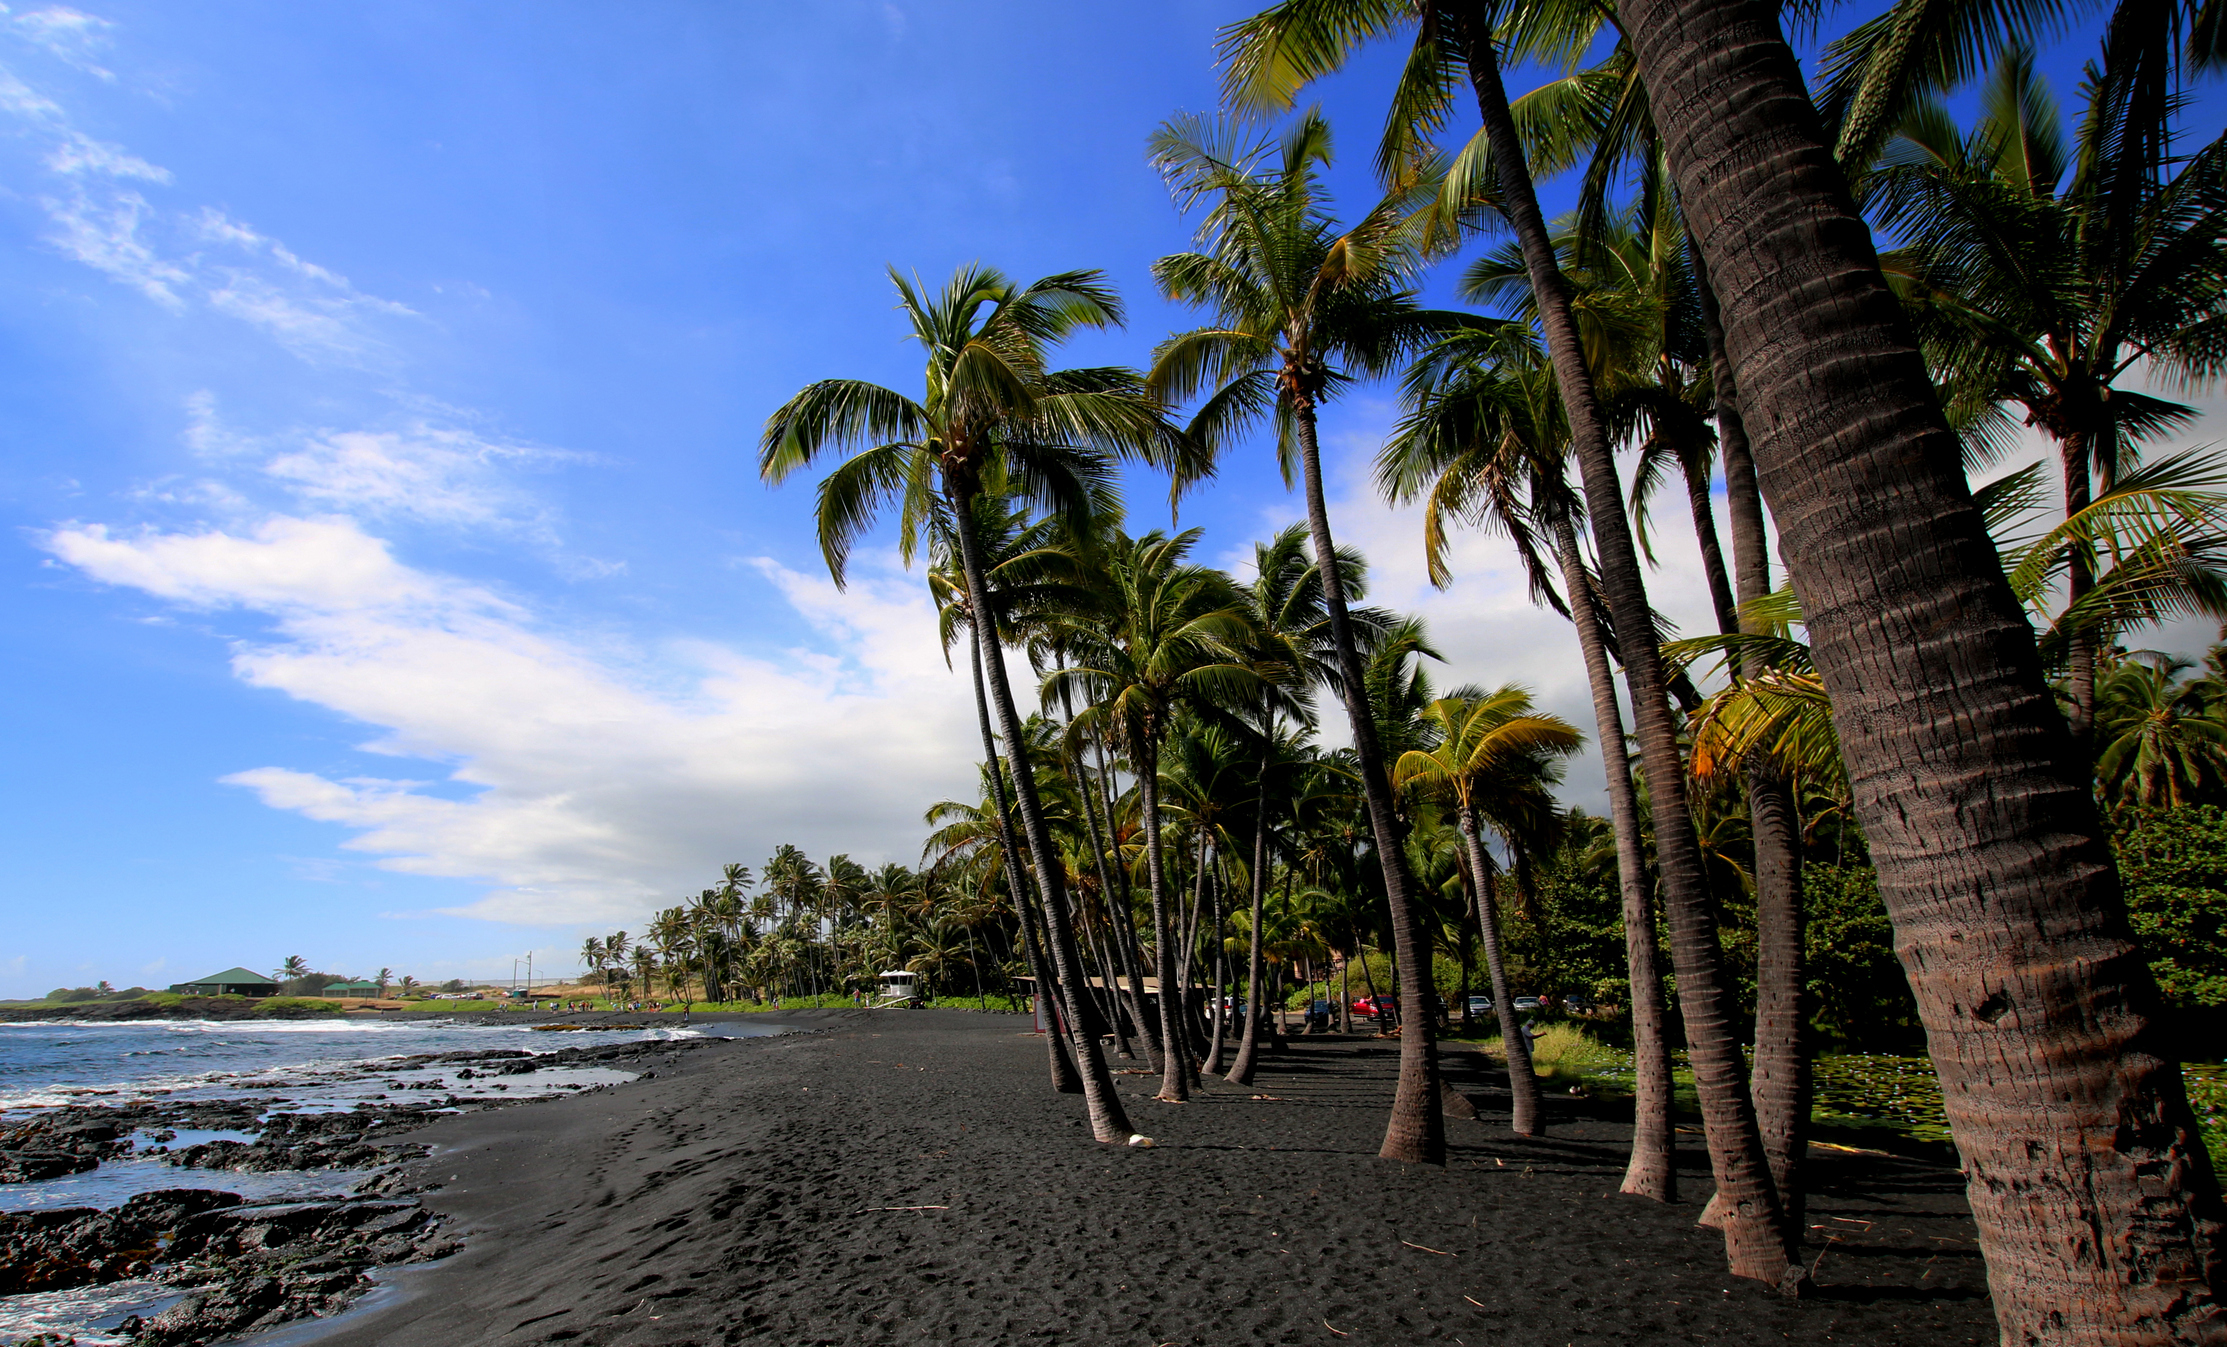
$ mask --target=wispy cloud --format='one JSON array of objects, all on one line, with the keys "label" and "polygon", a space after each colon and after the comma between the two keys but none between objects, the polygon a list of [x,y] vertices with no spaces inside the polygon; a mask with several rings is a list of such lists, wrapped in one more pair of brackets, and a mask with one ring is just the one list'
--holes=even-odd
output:
[{"label": "wispy cloud", "polygon": [[[390,367],[395,357],[384,325],[418,316],[403,303],[365,293],[333,269],[307,260],[286,245],[210,206],[170,208],[153,202],[146,191],[176,186],[171,170],[79,130],[61,104],[0,65],[0,110],[47,146],[38,161],[54,184],[36,197],[49,220],[48,242],[59,252],[127,286],[174,313],[200,307],[248,324],[308,363]],[[87,53],[107,41],[108,22],[73,10],[49,9],[0,21],[0,29],[65,57]]]},{"label": "wispy cloud", "polygon": [[94,62],[93,56],[109,47],[112,21],[63,6],[50,6],[7,17],[6,24],[11,32],[68,65],[108,82],[115,79],[113,72]]},{"label": "wispy cloud", "polygon": [[[453,765],[438,784],[396,776],[332,777],[274,764],[226,776],[270,806],[351,830],[347,848],[380,856],[384,869],[483,881],[498,887],[464,913],[518,923],[625,919],[726,861],[762,854],[781,840],[841,851],[864,837],[915,838],[922,801],[969,786],[971,714],[963,683],[936,656],[929,603],[913,578],[868,566],[847,593],[759,558],[750,565],[822,638],[815,648],[768,652],[697,642],[647,658],[548,630],[535,613],[480,586],[409,567],[349,520],[285,517],[246,532],[119,534],[95,524],[57,528],[43,540],[53,556],[93,579],[194,608],[250,610],[272,620],[270,638],[239,645],[231,661],[237,677],[377,728],[365,751]],[[644,666],[681,671],[678,680],[642,676]]]}]

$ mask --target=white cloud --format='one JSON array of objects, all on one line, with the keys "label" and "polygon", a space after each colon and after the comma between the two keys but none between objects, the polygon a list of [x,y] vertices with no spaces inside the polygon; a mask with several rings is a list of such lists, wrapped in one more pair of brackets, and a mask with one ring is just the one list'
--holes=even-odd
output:
[{"label": "white cloud", "polygon": [[54,172],[66,175],[92,174],[120,178],[133,178],[166,184],[173,180],[168,170],[132,155],[121,148],[72,131],[47,156],[45,163]]},{"label": "white cloud", "polygon": [[868,567],[848,593],[761,559],[750,564],[822,637],[823,649],[744,650],[697,641],[647,655],[540,629],[532,614],[478,587],[408,567],[348,520],[276,518],[245,536],[218,531],[120,537],[97,525],[58,528],[44,540],[51,553],[94,579],[197,608],[246,608],[271,618],[271,636],[235,649],[236,676],[380,729],[366,751],[452,765],[439,784],[381,776],[337,779],[275,764],[228,775],[269,805],[352,830],[347,848],[378,855],[391,871],[487,881],[499,888],[463,911],[499,921],[625,920],[653,900],[695,887],[724,860],[753,860],[781,841],[873,859],[912,859],[926,802],[971,785],[971,707],[963,677],[946,671],[935,648],[933,616],[917,579]]},{"label": "white cloud", "polygon": [[92,62],[93,54],[108,47],[108,33],[115,25],[111,21],[62,6],[53,6],[10,17],[6,23],[11,31],[72,66],[106,81],[114,81],[114,73]]},{"label": "white cloud", "polygon": [[[382,325],[418,316],[408,306],[360,291],[345,277],[212,207],[171,211],[159,208],[126,181],[170,186],[171,171],[76,129],[64,107],[0,67],[0,112],[15,117],[47,144],[40,162],[59,182],[57,190],[38,197],[52,227],[47,240],[61,253],[135,289],[174,313],[200,307],[246,323],[308,363],[385,368],[396,359]],[[31,25],[35,41],[57,52],[88,49],[105,22],[68,10],[46,10],[9,21],[18,32]]]},{"label": "white cloud", "polygon": [[162,256],[142,237],[142,227],[152,212],[148,202],[137,191],[115,190],[96,193],[80,186],[66,196],[40,199],[57,230],[48,239],[66,255],[136,289],[165,308],[177,312],[186,306],[178,290],[191,280],[190,273],[175,261]]}]

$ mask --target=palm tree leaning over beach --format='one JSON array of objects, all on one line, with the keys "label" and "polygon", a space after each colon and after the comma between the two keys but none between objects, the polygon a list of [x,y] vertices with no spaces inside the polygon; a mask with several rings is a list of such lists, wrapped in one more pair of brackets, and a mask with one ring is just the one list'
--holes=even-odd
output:
[{"label": "palm tree leaning over beach", "polygon": [[1557,716],[1533,714],[1528,691],[1508,685],[1481,697],[1454,696],[1435,700],[1423,712],[1439,739],[1434,748],[1408,750],[1394,766],[1394,785],[1441,791],[1452,798],[1473,887],[1483,948],[1506,1053],[1512,1097],[1511,1129],[1520,1135],[1535,1135],[1545,1130],[1537,1083],[1524,1034],[1516,1019],[1503,960],[1498,918],[1487,881],[1493,862],[1485,851],[1480,830],[1481,795],[1520,777],[1523,768],[1546,756],[1572,754],[1583,741],[1578,731]]},{"label": "palm tree leaning over beach", "polygon": [[[900,508],[899,555],[910,562],[931,514],[940,509],[967,520],[984,488],[1064,516],[1077,536],[1089,535],[1095,492],[1120,458],[1139,458],[1181,470],[1185,444],[1132,371],[1106,368],[1053,371],[1047,365],[1048,349],[1079,329],[1118,326],[1123,313],[1118,298],[1097,271],[1062,272],[1023,286],[979,265],[960,268],[940,293],[928,294],[891,270],[902,306],[927,357],[923,397],[917,400],[862,380],[826,379],[801,390],[769,418],[760,442],[760,476],[774,485],[831,450],[857,449],[820,483],[817,515],[823,556],[840,586],[851,547],[889,504]],[[1044,820],[1032,772],[1015,771],[1013,780],[1093,1130],[1099,1141],[1120,1142],[1133,1135],[1096,1040],[1085,1032],[1083,969],[1064,893],[1062,859]],[[1010,752],[1027,742],[991,624],[977,623],[993,710]],[[954,530],[973,611],[995,612],[972,528]]]},{"label": "palm tree leaning over beach", "polygon": [[[1160,258],[1153,271],[1168,298],[1212,311],[1211,325],[1170,337],[1155,353],[1150,386],[1172,401],[1204,395],[1189,432],[1206,449],[1220,451],[1241,430],[1272,413],[1285,477],[1302,479],[1315,562],[1323,568],[1327,611],[1366,806],[1383,875],[1408,1006],[1419,1009],[1430,1002],[1428,942],[1403,859],[1395,804],[1362,689],[1362,670],[1324,497],[1317,430],[1319,404],[1356,378],[1381,373],[1434,334],[1468,322],[1465,316],[1421,310],[1407,287],[1416,261],[1401,225],[1421,195],[1420,181],[1396,190],[1343,233],[1330,218],[1318,171],[1331,160],[1330,128],[1312,112],[1296,122],[1279,146],[1251,140],[1240,123],[1185,116],[1164,124],[1151,138],[1151,156],[1183,210],[1206,204],[1197,251]],[[1428,1015],[1410,1014],[1401,1038],[1401,1072],[1381,1154],[1407,1162],[1442,1163],[1445,1143],[1434,1035]]]},{"label": "palm tree leaning over beach", "polygon": [[2158,1018],[2159,992],[2134,939],[2112,855],[2021,605],[2000,569],[1962,468],[1962,449],[1807,93],[1804,75],[1769,10],[1686,0],[1620,0],[1690,226],[1718,298],[1741,411],[1844,751],[1851,791],[1939,1075],[2005,1342],[2205,1341],[2227,1323],[2227,1304],[2211,1287],[2222,1253],[2222,1212],[2175,1057]]}]

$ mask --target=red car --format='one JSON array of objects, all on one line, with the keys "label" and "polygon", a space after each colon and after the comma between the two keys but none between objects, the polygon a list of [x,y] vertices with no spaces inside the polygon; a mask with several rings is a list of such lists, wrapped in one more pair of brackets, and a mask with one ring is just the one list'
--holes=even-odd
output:
[{"label": "red car", "polygon": [[1355,1014],[1374,1017],[1386,1014],[1397,1014],[1397,998],[1388,995],[1365,996],[1353,1002],[1352,1009]]}]

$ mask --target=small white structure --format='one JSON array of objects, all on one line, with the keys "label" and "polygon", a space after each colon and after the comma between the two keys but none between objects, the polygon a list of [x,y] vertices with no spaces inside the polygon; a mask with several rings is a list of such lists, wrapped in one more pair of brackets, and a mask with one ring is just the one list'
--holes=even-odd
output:
[{"label": "small white structure", "polygon": [[882,989],[880,995],[874,1002],[874,1008],[891,1008],[900,1006],[911,1008],[920,1006],[923,1002],[916,975],[907,970],[889,970],[878,974]]}]

